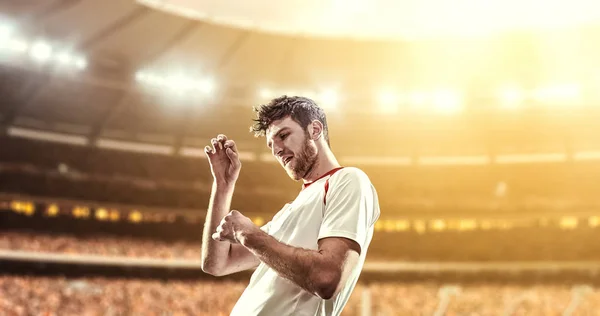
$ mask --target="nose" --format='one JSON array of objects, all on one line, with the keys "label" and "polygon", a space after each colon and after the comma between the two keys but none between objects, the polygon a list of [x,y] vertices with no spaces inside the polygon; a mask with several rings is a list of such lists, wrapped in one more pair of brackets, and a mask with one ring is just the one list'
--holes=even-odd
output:
[{"label": "nose", "polygon": [[283,150],[282,146],[281,146],[275,142],[274,141],[272,148],[272,152],[274,156],[279,157],[283,154]]}]

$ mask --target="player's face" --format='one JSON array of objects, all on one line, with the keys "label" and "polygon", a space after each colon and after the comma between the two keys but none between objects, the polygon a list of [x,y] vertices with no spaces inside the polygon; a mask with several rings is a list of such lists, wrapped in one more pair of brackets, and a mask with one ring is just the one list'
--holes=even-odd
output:
[{"label": "player's face", "polygon": [[287,117],[287,118],[273,122],[267,132],[267,144],[271,149],[272,153],[293,180],[299,180],[307,176],[317,161],[317,149],[315,143],[310,138],[307,131],[302,128],[298,123]]}]

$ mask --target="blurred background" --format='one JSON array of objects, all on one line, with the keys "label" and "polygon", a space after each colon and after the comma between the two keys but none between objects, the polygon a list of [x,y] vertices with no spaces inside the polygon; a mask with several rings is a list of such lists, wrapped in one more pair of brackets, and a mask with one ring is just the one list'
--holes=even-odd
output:
[{"label": "blurred background", "polygon": [[289,0],[285,1],[177,0],[53,0],[45,1],[0,1],[0,315],[228,315],[248,281],[251,271],[217,279],[203,273],[199,267],[202,230],[212,179],[202,148],[221,132],[236,141],[244,164],[232,205],[261,226],[301,190],[272,158],[264,140],[249,133],[253,107],[283,94],[309,96],[326,109],[332,147],[342,165],[359,167],[367,173],[378,190],[382,211],[359,283],[343,315],[596,315],[600,314],[600,60],[600,3],[593,1],[441,1]]}]

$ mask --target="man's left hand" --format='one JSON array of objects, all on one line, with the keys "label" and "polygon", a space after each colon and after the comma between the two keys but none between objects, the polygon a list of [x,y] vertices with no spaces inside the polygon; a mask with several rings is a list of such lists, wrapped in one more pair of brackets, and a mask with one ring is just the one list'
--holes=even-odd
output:
[{"label": "man's left hand", "polygon": [[212,236],[213,239],[219,241],[228,241],[232,243],[241,243],[241,239],[247,234],[251,233],[260,229],[247,217],[246,217],[236,210],[232,210],[223,218],[221,222]]}]

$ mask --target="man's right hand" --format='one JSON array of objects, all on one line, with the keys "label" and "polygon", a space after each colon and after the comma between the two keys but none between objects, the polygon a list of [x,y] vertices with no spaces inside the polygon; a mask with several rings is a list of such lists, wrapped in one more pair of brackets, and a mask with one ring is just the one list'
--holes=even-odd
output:
[{"label": "man's right hand", "polygon": [[205,147],[205,152],[209,160],[211,171],[215,180],[208,207],[203,231],[201,260],[203,271],[212,275],[219,276],[238,272],[259,266],[260,261],[247,249],[243,245],[217,241],[212,238],[212,234],[215,232],[223,218],[230,212],[233,190],[241,169],[241,164],[235,142],[227,139],[225,135],[221,134],[211,140],[212,146]]},{"label": "man's right hand", "polygon": [[220,133],[217,137],[211,140],[212,147],[207,145],[205,148],[205,154],[207,155],[213,176],[216,184],[219,185],[223,185],[227,186],[234,185],[238,178],[241,168],[241,162],[239,159],[237,148],[233,140],[228,140],[226,136]]}]

